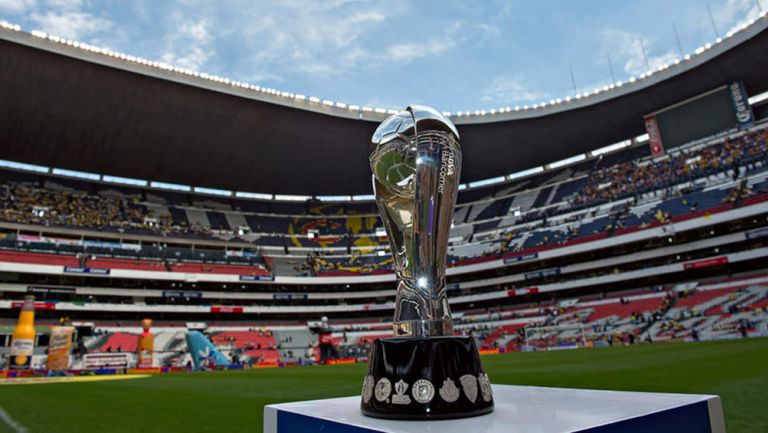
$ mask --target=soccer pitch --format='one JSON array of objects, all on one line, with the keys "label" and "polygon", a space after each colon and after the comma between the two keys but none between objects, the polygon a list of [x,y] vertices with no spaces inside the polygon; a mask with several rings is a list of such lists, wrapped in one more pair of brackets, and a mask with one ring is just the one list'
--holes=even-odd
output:
[{"label": "soccer pitch", "polygon": [[[131,380],[96,382],[0,386],[0,408],[22,428],[30,432],[218,432],[261,432],[263,405],[272,403],[355,395],[359,394],[366,365],[331,366],[204,373],[182,373]],[[768,428],[768,338],[755,339],[683,344],[675,343],[601,349],[532,353],[517,353],[484,357],[483,361],[493,383],[660,392],[717,394],[722,397],[728,433],[765,432]],[[0,432],[18,432],[5,423],[0,418]]]}]

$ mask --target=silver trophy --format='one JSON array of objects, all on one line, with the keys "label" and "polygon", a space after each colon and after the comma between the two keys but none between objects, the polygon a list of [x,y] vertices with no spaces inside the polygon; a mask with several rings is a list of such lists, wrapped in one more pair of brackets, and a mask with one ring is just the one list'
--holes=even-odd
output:
[{"label": "silver trophy", "polygon": [[368,374],[364,380],[361,407],[364,414],[375,417],[405,419],[440,419],[479,415],[493,410],[491,387],[483,367],[473,337],[453,337],[453,326],[446,291],[446,262],[449,237],[460,177],[461,157],[458,131],[451,121],[436,110],[425,106],[413,105],[385,120],[376,130],[372,138],[373,149],[370,158],[374,192],[394,257],[397,287],[393,325],[394,338],[377,340],[371,352]]},{"label": "silver trophy", "polygon": [[461,156],[458,133],[452,122],[432,108],[414,105],[384,121],[373,134],[372,143],[375,147],[370,157],[375,197],[384,222],[395,263],[397,282],[397,294],[393,327],[395,336],[438,336],[453,335],[453,327],[446,292],[445,276],[448,242],[457,195],[460,176]]}]

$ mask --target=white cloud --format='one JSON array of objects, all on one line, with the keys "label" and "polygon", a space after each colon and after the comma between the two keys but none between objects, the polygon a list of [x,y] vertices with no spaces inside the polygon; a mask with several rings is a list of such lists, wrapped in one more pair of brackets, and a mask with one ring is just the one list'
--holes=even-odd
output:
[{"label": "white cloud", "polygon": [[548,94],[535,89],[526,83],[520,75],[515,75],[511,76],[499,76],[492,80],[488,86],[483,91],[482,102],[498,105],[505,105],[530,102],[534,103],[542,101],[548,98]]},{"label": "white cloud", "polygon": [[31,14],[30,20],[41,30],[47,33],[75,40],[82,40],[86,37],[98,32],[109,30],[112,26],[111,21],[103,18],[97,17],[90,13],[73,10],[67,10],[65,11],[50,11],[43,13],[35,12]]},{"label": "white cloud", "polygon": [[36,0],[0,0],[0,11],[7,12],[12,14],[16,14],[28,11],[28,10],[33,8],[36,4]]},{"label": "white cloud", "polygon": [[209,25],[205,19],[193,21],[183,21],[182,17],[177,16],[176,18],[178,29],[167,35],[165,41],[165,47],[160,59],[163,62],[184,68],[195,70],[201,70],[211,58],[215,52],[211,47],[213,38],[209,30]]},{"label": "white cloud", "polygon": [[82,0],[47,0],[46,3],[49,7],[64,10],[79,10],[83,5]]},{"label": "white cloud", "polygon": [[445,38],[433,39],[421,43],[417,42],[396,44],[389,47],[386,51],[386,55],[385,59],[387,62],[406,63],[413,61],[420,58],[434,56],[438,55],[456,46],[456,42],[446,36]]},{"label": "white cloud", "polygon": [[[632,76],[637,76],[649,70],[654,70],[663,64],[671,62],[680,55],[671,49],[658,54],[654,49],[654,41],[644,37],[641,34],[622,30],[608,28],[600,31],[598,36],[603,42],[602,52],[598,58],[598,62],[605,62],[605,53],[610,53],[613,60],[619,63],[626,74]],[[647,57],[647,68],[645,55]]]},{"label": "white cloud", "polygon": [[309,74],[330,74],[348,70],[367,63],[375,54],[369,50],[361,40],[379,29],[380,24],[397,12],[398,7],[384,7],[376,4],[360,9],[357,4],[349,4],[344,1],[332,2],[304,2],[300,1],[281,5],[278,12],[241,23],[239,38],[254,46],[249,50],[254,53],[249,62],[257,75],[265,75],[271,70],[276,70],[275,66],[284,66]]},{"label": "white cloud", "polygon": [[[728,0],[723,4],[712,7],[712,14],[719,32],[723,37],[729,30],[735,30],[739,25],[743,21],[750,18],[755,18],[761,13],[755,0]],[[708,21],[705,25],[711,25]]]},{"label": "white cloud", "polygon": [[500,38],[502,34],[501,29],[497,26],[493,24],[483,23],[479,23],[474,25],[474,26],[480,34],[482,34],[484,39],[496,39]]}]

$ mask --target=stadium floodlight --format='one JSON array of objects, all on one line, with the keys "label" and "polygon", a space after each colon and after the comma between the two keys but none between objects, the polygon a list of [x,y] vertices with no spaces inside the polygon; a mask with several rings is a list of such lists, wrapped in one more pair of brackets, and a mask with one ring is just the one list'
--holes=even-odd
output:
[{"label": "stadium floodlight", "polygon": [[239,192],[235,192],[235,196],[239,198],[260,199],[270,200],[274,198],[272,194],[260,193],[247,192],[243,192],[237,191]]},{"label": "stadium floodlight", "polygon": [[491,185],[492,184],[501,183],[505,180],[504,176],[498,176],[500,177],[496,177],[477,181],[471,182],[469,183],[469,187],[472,188],[483,186]]},{"label": "stadium floodlight", "polygon": [[351,200],[352,197],[348,195],[329,195],[327,196],[316,196],[315,198],[320,201],[329,202],[342,202]]},{"label": "stadium floodlight", "polygon": [[42,173],[47,173],[50,171],[49,167],[42,166],[33,164],[22,163],[18,162],[4,160],[0,160],[0,167],[2,167]]},{"label": "stadium floodlight", "polygon": [[586,154],[580,154],[565,159],[553,162],[549,164],[550,168],[557,168],[572,164],[586,159]]},{"label": "stadium floodlight", "polygon": [[753,105],[763,101],[768,100],[768,92],[763,92],[763,93],[753,96],[748,99],[748,104]]},{"label": "stadium floodlight", "polygon": [[533,168],[513,173],[506,176],[507,180],[512,180],[543,172],[545,167],[539,166]]},{"label": "stadium floodlight", "polygon": [[101,176],[97,174],[79,171],[64,169],[57,168],[53,168],[52,174],[57,175],[68,177],[78,178],[90,180],[96,180],[96,181],[100,180]]},{"label": "stadium floodlight", "polygon": [[649,134],[645,133],[635,137],[634,140],[637,142],[645,142],[649,140]]},{"label": "stadium floodlight", "polygon": [[233,192],[228,190],[218,189],[203,187],[194,187],[194,191],[200,193],[213,195],[224,196],[232,196]]},{"label": "stadium floodlight", "polygon": [[371,194],[365,194],[361,195],[353,195],[352,197],[352,201],[371,201],[375,199],[375,197]]},{"label": "stadium floodlight", "polygon": [[591,156],[597,156],[615,151],[627,147],[631,145],[631,140],[625,140],[623,141],[599,148],[590,152]]},{"label": "stadium floodlight", "polygon": [[177,184],[162,182],[150,181],[150,188],[163,189],[188,192],[192,190],[191,186]]},{"label": "stadium floodlight", "polygon": [[287,201],[304,201],[308,200],[312,198],[311,196],[301,195],[276,194],[274,196],[275,201],[276,200]]},{"label": "stadium floodlight", "polygon": [[104,175],[102,177],[102,181],[105,182],[136,186],[146,186],[149,182],[145,180],[130,178],[116,176]]}]

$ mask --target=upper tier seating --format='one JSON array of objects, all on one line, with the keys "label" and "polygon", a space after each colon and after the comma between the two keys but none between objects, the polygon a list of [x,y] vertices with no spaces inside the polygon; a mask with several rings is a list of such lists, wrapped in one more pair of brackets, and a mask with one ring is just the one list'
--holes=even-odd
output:
[{"label": "upper tier seating", "polygon": [[[459,194],[450,258],[455,266],[458,261],[493,258],[508,252],[537,251],[576,242],[584,242],[618,233],[721,210],[763,199],[768,190],[768,181],[756,178],[767,168],[766,141],[768,128],[727,139],[721,143],[692,147],[661,158],[637,160],[648,155],[647,146],[635,147],[512,182],[465,190]],[[305,255],[311,250],[333,249],[333,254],[348,257],[324,260],[313,266],[318,274],[387,271],[386,260],[359,254],[374,254],[374,249],[387,243],[374,234],[382,226],[373,202],[324,203],[316,201],[298,202],[265,202],[100,184],[86,181],[0,170],[0,186],[7,192],[0,204],[0,220],[17,223],[84,228],[106,231],[249,242],[271,254],[294,253]],[[108,266],[134,268],[156,267],[157,263],[138,263],[115,261]],[[608,209],[593,207],[629,197],[641,204],[616,203]],[[57,250],[75,253],[79,250],[60,244]],[[748,180],[744,184],[724,185],[735,178]],[[110,255],[109,251],[93,249],[95,254]],[[182,260],[196,259],[177,255],[168,258]],[[678,192],[674,185],[684,185],[686,189]],[[458,247],[466,244],[474,246],[463,249]]]}]

